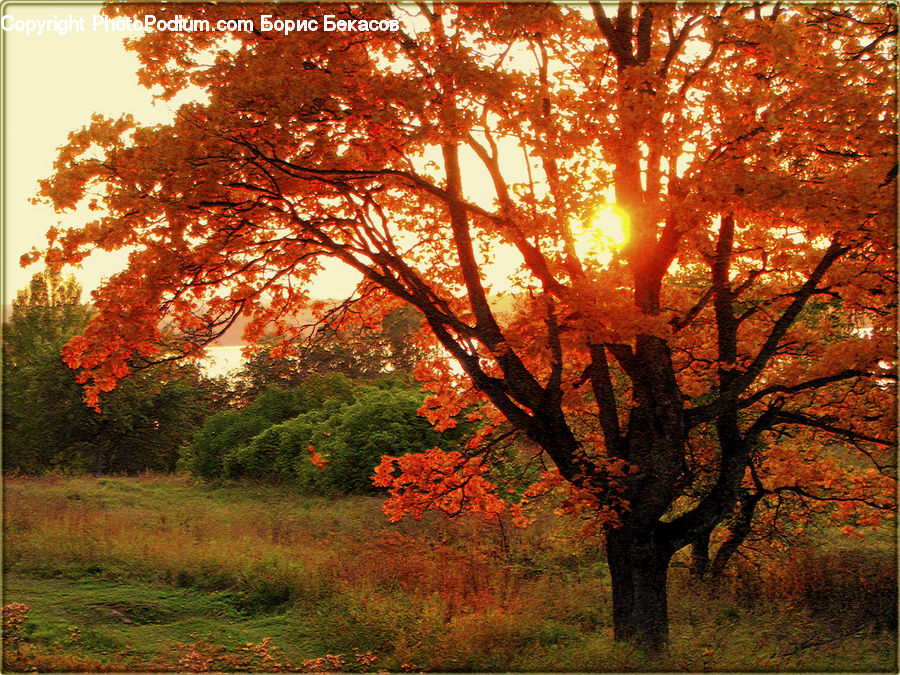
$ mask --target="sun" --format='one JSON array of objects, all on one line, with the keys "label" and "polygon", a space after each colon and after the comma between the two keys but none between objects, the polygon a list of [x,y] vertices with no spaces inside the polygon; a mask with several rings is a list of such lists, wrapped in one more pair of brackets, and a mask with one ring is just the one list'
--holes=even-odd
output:
[{"label": "sun", "polygon": [[590,223],[590,228],[601,238],[614,247],[617,248],[624,244],[627,238],[627,216],[622,210],[612,205],[608,205],[601,208],[596,211]]},{"label": "sun", "polygon": [[593,212],[590,218],[572,228],[576,251],[581,259],[590,258],[605,265],[611,259],[613,251],[620,248],[627,241],[628,227],[628,219],[626,214],[620,209],[613,205],[604,205]]}]

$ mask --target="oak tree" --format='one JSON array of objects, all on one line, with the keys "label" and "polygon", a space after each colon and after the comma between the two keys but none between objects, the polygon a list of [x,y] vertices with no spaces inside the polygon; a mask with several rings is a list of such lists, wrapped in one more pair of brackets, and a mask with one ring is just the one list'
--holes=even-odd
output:
[{"label": "oak tree", "polygon": [[[290,318],[309,303],[309,284],[325,261],[339,261],[363,276],[358,292],[370,321],[401,303],[411,305],[457,368],[436,359],[418,369],[433,393],[426,411],[440,426],[464,411],[484,425],[466,453],[431,452],[381,464],[375,480],[396,490],[388,506],[396,517],[430,502],[443,508],[496,511],[505,507],[484,474],[492,439],[504,425],[520,431],[553,464],[525,500],[556,484],[568,487],[567,505],[591,514],[603,534],[611,573],[615,635],[655,651],[667,642],[666,574],[673,553],[739,521],[742,510],[779,497],[840,506],[840,515],[866,526],[894,506],[896,303],[896,16],[890,4],[720,4],[621,2],[616,5],[418,3],[295,5],[168,4],[153,11],[210,21],[270,15],[308,30],[150,32],[128,43],[144,64],[138,78],[165,99],[195,91],[170,124],[151,127],[99,116],[71,136],[41,194],[59,210],[93,204],[100,217],[78,229],[49,233],[48,264],[76,263],[92,250],[129,248],[129,266],[95,293],[96,319],[65,348],[69,364],[81,369],[90,402],[127,374],[131,355],[191,354],[244,314],[250,339],[274,324],[288,343],[298,330]],[[613,206],[627,221],[625,244],[610,246],[592,229],[595,215]],[[323,16],[347,20],[397,18],[397,30],[324,30]],[[503,256],[517,260],[508,288],[490,264]],[[138,3],[107,7],[110,14],[139,16],[150,11]],[[163,318],[178,329],[177,342],[159,331]],[[497,295],[512,298],[513,310],[500,313]]]}]

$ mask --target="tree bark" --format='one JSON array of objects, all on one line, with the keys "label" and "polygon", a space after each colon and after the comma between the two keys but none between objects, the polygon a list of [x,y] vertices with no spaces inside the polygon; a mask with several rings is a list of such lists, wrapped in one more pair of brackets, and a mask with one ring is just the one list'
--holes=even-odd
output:
[{"label": "tree bark", "polygon": [[690,571],[692,576],[696,578],[701,578],[705,577],[709,569],[710,560],[709,555],[709,547],[711,530],[708,530],[701,533],[691,545],[691,564]]},{"label": "tree bark", "polygon": [[765,496],[761,493],[747,493],[743,495],[739,512],[731,528],[731,534],[719,548],[711,566],[711,574],[713,578],[721,577],[727,564],[733,555],[742,544],[750,532],[757,503]]},{"label": "tree bark", "polygon": [[614,640],[631,642],[644,651],[653,654],[664,652],[668,646],[667,571],[673,551],[668,547],[659,543],[651,528],[623,527],[607,529],[606,537],[607,556],[612,582]]}]

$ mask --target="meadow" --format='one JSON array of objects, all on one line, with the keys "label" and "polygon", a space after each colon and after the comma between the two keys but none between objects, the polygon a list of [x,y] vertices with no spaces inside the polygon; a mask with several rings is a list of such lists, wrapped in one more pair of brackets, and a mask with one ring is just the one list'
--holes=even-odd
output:
[{"label": "meadow", "polygon": [[654,660],[612,641],[610,582],[599,540],[579,537],[579,524],[548,514],[523,531],[503,521],[438,515],[391,524],[383,514],[379,497],[313,498],[288,486],[246,482],[205,485],[178,474],[124,478],[8,477],[4,480],[3,597],[4,671],[407,671],[896,671],[896,566],[894,533],[882,532],[851,540],[828,536],[782,560],[753,565],[738,559],[724,579],[709,583],[691,578],[684,559],[675,560],[670,575],[671,652]]}]

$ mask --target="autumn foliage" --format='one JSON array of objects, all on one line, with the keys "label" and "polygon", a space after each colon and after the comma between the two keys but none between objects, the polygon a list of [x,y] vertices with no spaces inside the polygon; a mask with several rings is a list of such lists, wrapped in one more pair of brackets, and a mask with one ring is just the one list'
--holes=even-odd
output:
[{"label": "autumn foliage", "polygon": [[[495,512],[503,505],[482,473],[497,439],[513,432],[599,515],[612,575],[616,636],[658,650],[667,640],[665,576],[673,552],[691,544],[701,560],[712,542],[725,559],[762,520],[777,528],[813,509],[828,509],[852,527],[872,526],[895,508],[896,376],[896,14],[890,5],[683,4],[622,2],[611,16],[604,5],[497,4],[327,5],[337,18],[399,18],[399,31],[272,33],[150,33],[129,43],[141,60],[140,80],[166,98],[199,88],[205,96],[180,107],[171,124],[154,127],[98,116],[71,136],[41,194],[60,210],[92,205],[99,217],[81,228],[49,234],[48,264],[76,263],[95,249],[130,248],[129,266],[94,294],[98,317],[66,347],[66,361],[81,370],[91,403],[128,373],[135,358],[151,361],[161,353],[191,356],[243,314],[250,340],[273,328],[290,344],[304,329],[291,319],[310,302],[311,283],[325,260],[337,260],[364,276],[347,319],[367,322],[405,302],[421,312],[423,333],[455,365],[429,363],[427,415],[440,426],[464,415],[485,425],[479,443],[462,453],[431,452],[383,462],[377,480],[394,488],[392,515],[434,507]],[[586,255],[579,230],[610,200],[628,217],[627,241],[603,255]],[[167,5],[173,13],[213,21],[245,14],[243,5]],[[323,6],[255,5],[253,11],[301,20],[321,15]],[[145,8],[137,3],[108,7],[113,15],[139,15]],[[511,275],[498,275],[490,265],[502,257],[516,261]]]}]

